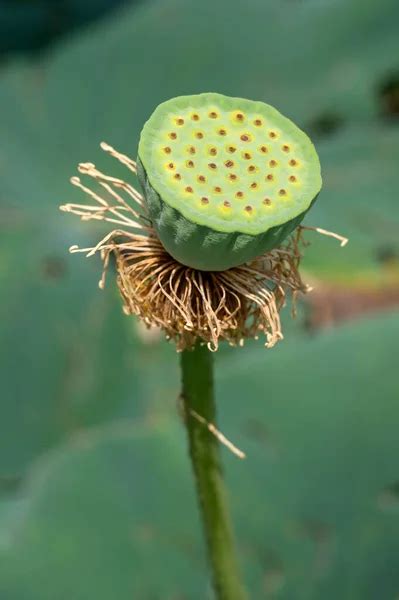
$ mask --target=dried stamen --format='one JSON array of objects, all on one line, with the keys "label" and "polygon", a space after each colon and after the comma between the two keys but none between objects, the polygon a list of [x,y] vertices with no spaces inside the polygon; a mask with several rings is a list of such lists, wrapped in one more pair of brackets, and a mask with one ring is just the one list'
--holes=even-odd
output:
[{"label": "dried stamen", "polygon": [[[116,259],[118,284],[124,303],[124,313],[138,315],[147,326],[159,326],[175,343],[178,351],[193,347],[199,339],[212,350],[217,350],[220,341],[225,340],[231,344],[241,346],[246,338],[256,338],[261,334],[266,335],[266,347],[271,347],[282,338],[279,311],[285,302],[287,291],[291,290],[294,300],[299,291],[304,293],[309,290],[303,283],[298,272],[303,229],[312,229],[299,226],[285,244],[246,264],[219,272],[202,272],[176,262],[164,249],[149,221],[143,198],[132,186],[122,180],[103,174],[90,162],[79,165],[79,171],[94,180],[97,188],[105,190],[105,198],[83,185],[78,177],[72,179],[73,183],[90,196],[93,204],[69,204],[62,206],[62,210],[76,214],[83,220],[94,219],[115,223],[124,227],[110,232],[96,246],[89,248],[72,247],[70,252],[85,252],[89,257],[100,251],[104,266],[100,287],[104,287],[105,273],[112,253]],[[102,148],[129,168],[131,172],[136,173],[136,163],[103,143]],[[335,234],[315,228],[318,232],[338,238],[343,246],[348,240]],[[131,207],[120,194],[122,190],[135,202],[136,208]],[[200,201],[205,207],[209,202],[209,197],[203,196]],[[249,204],[244,209],[249,215],[254,208]],[[227,199],[222,205],[229,209],[231,204]],[[263,203],[267,205],[272,201],[265,197]],[[243,197],[243,192],[237,192],[236,197]]]}]

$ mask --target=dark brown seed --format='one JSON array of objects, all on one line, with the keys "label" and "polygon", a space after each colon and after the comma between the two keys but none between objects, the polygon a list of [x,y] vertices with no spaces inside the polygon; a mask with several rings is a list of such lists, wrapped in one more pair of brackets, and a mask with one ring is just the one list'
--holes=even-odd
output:
[{"label": "dark brown seed", "polygon": [[217,153],[217,149],[215,147],[211,147],[209,151],[210,155],[215,156]]},{"label": "dark brown seed", "polygon": [[236,115],[236,119],[240,121],[242,121],[244,119],[244,115],[241,113],[237,113]]},{"label": "dark brown seed", "polygon": [[228,132],[224,129],[219,129],[218,131],[219,135],[225,136],[227,133]]},{"label": "dark brown seed", "polygon": [[236,193],[236,197],[239,198],[243,198],[244,195],[243,192],[239,191]]},{"label": "dark brown seed", "polygon": [[277,165],[277,161],[273,160],[269,161],[269,166],[272,167],[276,167]]},{"label": "dark brown seed", "polygon": [[247,152],[243,153],[243,155],[244,159],[249,160],[251,158],[251,154]]},{"label": "dark brown seed", "polygon": [[267,206],[271,205],[271,199],[269,198],[264,198],[263,203],[265,205],[269,205]]},{"label": "dark brown seed", "polygon": [[286,190],[284,189],[280,189],[279,191],[279,195],[281,196],[285,196],[286,194]]},{"label": "dark brown seed", "polygon": [[182,118],[178,118],[176,121],[177,125],[181,125],[180,126],[184,124],[184,119]]},{"label": "dark brown seed", "polygon": [[273,181],[274,177],[272,174],[268,174],[266,177],[267,180],[269,181]]},{"label": "dark brown seed", "polygon": [[295,159],[291,159],[289,162],[290,165],[293,166],[297,166],[297,161]]},{"label": "dark brown seed", "polygon": [[214,170],[218,167],[217,166],[215,163],[210,163],[209,162],[208,167]]},{"label": "dark brown seed", "polygon": [[262,125],[262,121],[259,119],[255,119],[254,122],[255,126],[260,126]]},{"label": "dark brown seed", "polygon": [[201,199],[201,203],[204,204],[204,205],[209,203],[209,199],[206,197],[202,197]]},{"label": "dark brown seed", "polygon": [[218,115],[217,114],[215,111],[213,111],[209,113],[209,117],[213,119],[217,118]]},{"label": "dark brown seed", "polygon": [[171,152],[171,148],[169,147],[165,147],[164,150],[165,153],[168,154]]},{"label": "dark brown seed", "polygon": [[174,163],[169,163],[168,166],[169,169],[173,170],[175,167]]},{"label": "dark brown seed", "polygon": [[253,189],[256,189],[258,187],[256,182],[253,182],[250,187]]},{"label": "dark brown seed", "polygon": [[233,181],[237,179],[237,175],[232,173],[233,174],[229,174],[229,179]]},{"label": "dark brown seed", "polygon": [[205,135],[201,132],[196,132],[196,134],[195,135],[197,139],[202,139],[204,136]]},{"label": "dark brown seed", "polygon": [[250,212],[248,213],[252,212],[253,208],[251,205],[247,205],[244,210],[247,212]]},{"label": "dark brown seed", "polygon": [[191,193],[193,192],[193,188],[191,186],[187,186],[185,189],[186,192]]},{"label": "dark brown seed", "polygon": [[298,179],[294,176],[292,174],[289,178],[289,181],[292,182],[296,182],[297,180]]},{"label": "dark brown seed", "polygon": [[222,192],[222,188],[218,186],[216,186],[215,188],[214,186],[214,190],[216,193],[220,193]]},{"label": "dark brown seed", "polygon": [[176,180],[180,180],[181,179],[181,175],[178,173],[177,172],[174,176],[174,177]]},{"label": "dark brown seed", "polygon": [[177,134],[174,132],[170,132],[169,135],[170,138],[175,140],[177,138]]},{"label": "dark brown seed", "polygon": [[234,162],[232,160],[228,160],[224,163],[227,168],[231,168],[230,167],[234,166]]},{"label": "dark brown seed", "polygon": [[199,119],[199,115],[195,113],[193,114],[192,114],[191,118],[193,119],[191,120],[198,121]]},{"label": "dark brown seed", "polygon": [[236,150],[237,149],[233,146],[230,146],[229,145],[228,150],[230,153],[234,153]]},{"label": "dark brown seed", "polygon": [[196,152],[196,150],[194,146],[190,146],[189,149],[189,153],[191,154],[195,154]]},{"label": "dark brown seed", "polygon": [[268,148],[267,147],[263,145],[263,146],[260,147],[260,152],[266,154],[268,152]]},{"label": "dark brown seed", "polygon": [[203,175],[199,175],[198,177],[198,181],[199,181],[203,183],[207,180],[206,179]]},{"label": "dark brown seed", "polygon": [[192,160],[188,160],[187,162],[186,160],[186,166],[189,168],[193,168],[194,166],[194,162]]},{"label": "dark brown seed", "polygon": [[231,206],[231,203],[228,201],[224,201],[223,205],[228,208],[232,207]]},{"label": "dark brown seed", "polygon": [[250,172],[254,172],[256,169],[257,168],[253,165],[251,165],[248,167],[248,171]]},{"label": "dark brown seed", "polygon": [[270,131],[269,133],[269,137],[273,139],[276,138],[277,134],[273,131]]},{"label": "dark brown seed", "polygon": [[282,149],[284,152],[288,152],[290,151],[290,147],[288,145],[284,145],[283,144]]},{"label": "dark brown seed", "polygon": [[242,134],[240,137],[241,140],[245,142],[249,141],[250,138],[249,137],[247,134]]}]

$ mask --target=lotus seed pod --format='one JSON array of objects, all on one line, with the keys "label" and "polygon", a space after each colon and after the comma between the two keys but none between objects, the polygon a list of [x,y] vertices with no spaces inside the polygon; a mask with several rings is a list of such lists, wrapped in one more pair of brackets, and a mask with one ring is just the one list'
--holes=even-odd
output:
[{"label": "lotus seed pod", "polygon": [[321,186],[320,163],[314,147],[307,135],[274,108],[264,103],[229,97],[214,93],[177,97],[159,105],[145,124],[140,137],[138,157],[138,173],[153,224],[166,251],[182,264],[201,270],[220,271],[245,263],[281,244],[302,220],[316,198]]}]

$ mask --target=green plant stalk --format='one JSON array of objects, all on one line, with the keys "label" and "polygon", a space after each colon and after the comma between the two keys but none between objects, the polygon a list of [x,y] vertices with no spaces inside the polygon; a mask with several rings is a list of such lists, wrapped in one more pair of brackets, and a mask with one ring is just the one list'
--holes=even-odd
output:
[{"label": "green plant stalk", "polygon": [[183,351],[181,357],[182,383],[182,397],[186,427],[188,436],[190,456],[196,484],[197,493],[208,550],[208,556],[212,572],[214,589],[218,600],[245,600],[247,596],[240,580],[238,565],[235,554],[233,534],[226,499],[226,493],[221,470],[220,445],[217,439],[195,415],[199,415],[209,423],[215,424],[216,412],[214,398],[213,373],[213,355],[206,347],[197,345],[193,351]]}]

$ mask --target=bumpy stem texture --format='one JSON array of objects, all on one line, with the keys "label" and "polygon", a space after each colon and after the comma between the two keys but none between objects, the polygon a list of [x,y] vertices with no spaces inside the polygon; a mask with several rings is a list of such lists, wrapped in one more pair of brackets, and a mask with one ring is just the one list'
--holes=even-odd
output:
[{"label": "bumpy stem texture", "polygon": [[189,442],[190,454],[207,545],[210,565],[212,570],[214,588],[217,600],[245,600],[247,596],[241,584],[235,555],[233,535],[227,506],[225,490],[222,475],[219,442],[195,415],[199,415],[209,423],[215,424],[215,409],[213,385],[213,356],[206,347],[197,345],[193,351],[186,350],[181,353],[182,383],[182,397],[184,405],[184,413]]}]

